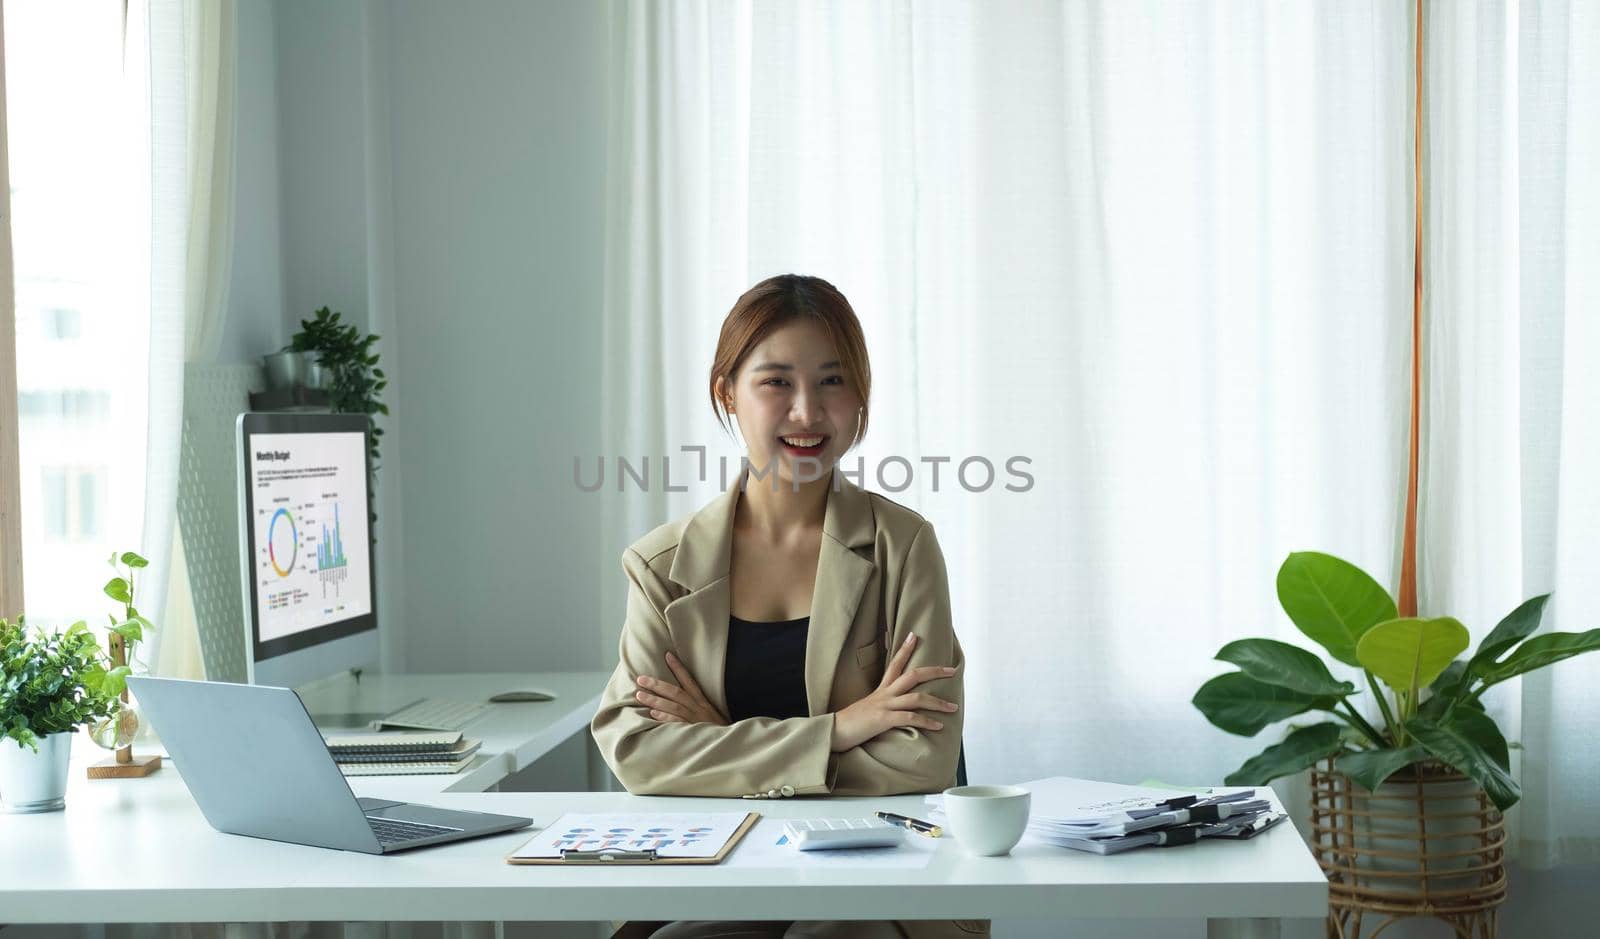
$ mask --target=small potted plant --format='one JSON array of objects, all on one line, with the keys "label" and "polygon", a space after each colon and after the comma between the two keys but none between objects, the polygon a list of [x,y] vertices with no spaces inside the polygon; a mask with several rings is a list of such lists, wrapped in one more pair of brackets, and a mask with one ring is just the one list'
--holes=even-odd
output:
[{"label": "small potted plant", "polygon": [[1330,719],[1299,726],[1225,778],[1229,785],[1258,785],[1323,764],[1312,776],[1313,849],[1330,879],[1330,904],[1341,935],[1360,930],[1360,911],[1455,916],[1485,915],[1504,898],[1503,812],[1521,799],[1520,787],[1510,771],[1509,743],[1482,703],[1485,691],[1509,679],[1600,648],[1600,628],[1580,633],[1553,632],[1535,636],[1549,595],[1534,597],[1512,611],[1463,659],[1471,641],[1467,628],[1453,617],[1400,617],[1391,595],[1361,568],[1328,554],[1301,552],[1290,554],[1277,573],[1279,603],[1297,627],[1338,662],[1358,670],[1371,706],[1363,713],[1352,700],[1362,693],[1353,682],[1336,678],[1322,658],[1298,646],[1265,638],[1240,639],[1224,645],[1215,657],[1240,669],[1206,681],[1192,701],[1210,722],[1229,733],[1253,737],[1268,725],[1317,711]]},{"label": "small potted plant", "polygon": [[81,620],[60,633],[35,632],[31,637],[22,616],[14,623],[0,618],[0,809],[10,813],[54,811],[64,807],[73,731],[112,714],[129,670],[126,666],[109,668],[96,638]]},{"label": "small potted plant", "polygon": [[[146,632],[154,629],[154,625],[135,608],[135,571],[148,567],[148,561],[134,551],[111,553],[108,564],[118,573],[102,587],[104,594],[121,605],[119,612],[108,614],[107,661],[109,668],[131,670],[136,662],[136,651]],[[139,723],[137,712],[130,702],[126,687],[121,687],[105,716],[90,725],[90,737],[97,745],[115,752],[113,756],[89,766],[87,773],[91,779],[142,777],[158,770],[162,761],[160,755],[135,756],[132,745]]]}]

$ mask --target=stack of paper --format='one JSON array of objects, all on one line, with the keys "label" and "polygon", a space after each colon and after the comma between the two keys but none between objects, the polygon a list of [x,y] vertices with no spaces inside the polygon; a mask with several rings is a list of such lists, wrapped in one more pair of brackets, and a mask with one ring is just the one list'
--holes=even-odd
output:
[{"label": "stack of paper", "polygon": [[[1055,777],[1021,784],[1032,793],[1027,835],[1053,845],[1106,855],[1149,845],[1168,846],[1191,843],[1200,838],[1248,838],[1287,817],[1268,798],[1270,792],[1249,789],[1226,791],[1176,791],[1064,777]],[[929,796],[930,813],[940,820],[945,820],[941,796]]]},{"label": "stack of paper", "polygon": [[448,774],[459,772],[468,765],[481,744],[479,740],[465,739],[460,731],[432,731],[397,733],[367,733],[327,736],[326,743],[344,775]]}]

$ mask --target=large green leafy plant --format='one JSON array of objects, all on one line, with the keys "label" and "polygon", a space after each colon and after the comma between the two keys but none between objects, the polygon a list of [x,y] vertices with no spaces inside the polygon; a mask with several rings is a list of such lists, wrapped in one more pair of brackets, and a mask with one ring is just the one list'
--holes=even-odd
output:
[{"label": "large green leafy plant", "polygon": [[1453,617],[1400,617],[1389,593],[1359,567],[1330,555],[1300,551],[1287,557],[1276,578],[1279,601],[1295,625],[1337,661],[1360,669],[1378,714],[1367,717],[1350,700],[1361,693],[1354,683],[1337,679],[1319,656],[1294,645],[1261,637],[1227,643],[1215,656],[1240,668],[1205,682],[1192,702],[1216,727],[1241,736],[1254,736],[1270,724],[1317,710],[1334,719],[1293,728],[1282,741],[1248,760],[1225,780],[1231,785],[1260,785],[1333,757],[1336,769],[1372,790],[1400,769],[1433,758],[1474,779],[1502,811],[1520,800],[1520,788],[1509,772],[1509,744],[1481,701],[1485,691],[1506,680],[1600,647],[1600,630],[1536,635],[1548,594],[1527,600],[1504,618],[1468,658],[1456,658],[1470,647],[1469,630]]},{"label": "large green leafy plant", "polygon": [[97,640],[81,620],[62,632],[48,633],[38,629],[31,637],[22,617],[13,623],[0,618],[0,734],[36,751],[38,737],[67,732],[112,714],[130,669],[126,666],[108,668]]}]

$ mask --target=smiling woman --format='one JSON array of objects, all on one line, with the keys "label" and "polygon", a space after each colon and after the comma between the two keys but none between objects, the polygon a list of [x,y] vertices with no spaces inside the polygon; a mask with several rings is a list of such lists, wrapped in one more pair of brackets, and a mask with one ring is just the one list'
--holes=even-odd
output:
[{"label": "smiling woman", "polygon": [[[724,321],[711,369],[710,394],[714,415],[728,428],[737,387],[748,406],[737,421],[749,449],[752,464],[770,472],[772,456],[788,457],[787,467],[800,457],[812,458],[813,479],[824,468],[864,438],[868,427],[871,371],[861,326],[847,299],[832,284],[820,278],[788,274],[765,279],[742,295]],[[789,419],[797,398],[810,409],[795,415],[806,419],[797,423]]]},{"label": "smiling woman", "polygon": [[[630,593],[617,666],[591,726],[596,743],[619,780],[634,793],[779,799],[799,795],[878,795],[937,792],[956,784],[961,741],[963,652],[953,630],[944,558],[930,524],[915,512],[847,481],[835,465],[865,434],[871,377],[861,326],[844,295],[820,278],[785,275],[762,281],[739,298],[722,327],[709,385],[717,417],[738,423],[749,466],[724,494],[696,513],[654,529],[623,552]],[[738,933],[728,924],[674,923],[656,934],[663,937],[759,935],[940,936],[988,932],[983,922],[750,924]]]}]

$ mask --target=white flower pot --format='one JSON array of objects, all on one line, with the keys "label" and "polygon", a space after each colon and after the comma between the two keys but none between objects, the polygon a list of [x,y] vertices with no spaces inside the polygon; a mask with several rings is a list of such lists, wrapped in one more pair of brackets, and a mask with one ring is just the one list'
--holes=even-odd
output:
[{"label": "white flower pot", "polygon": [[38,752],[18,744],[9,737],[0,738],[0,813],[34,813],[60,810],[64,808],[73,733],[65,732],[38,738]]}]

